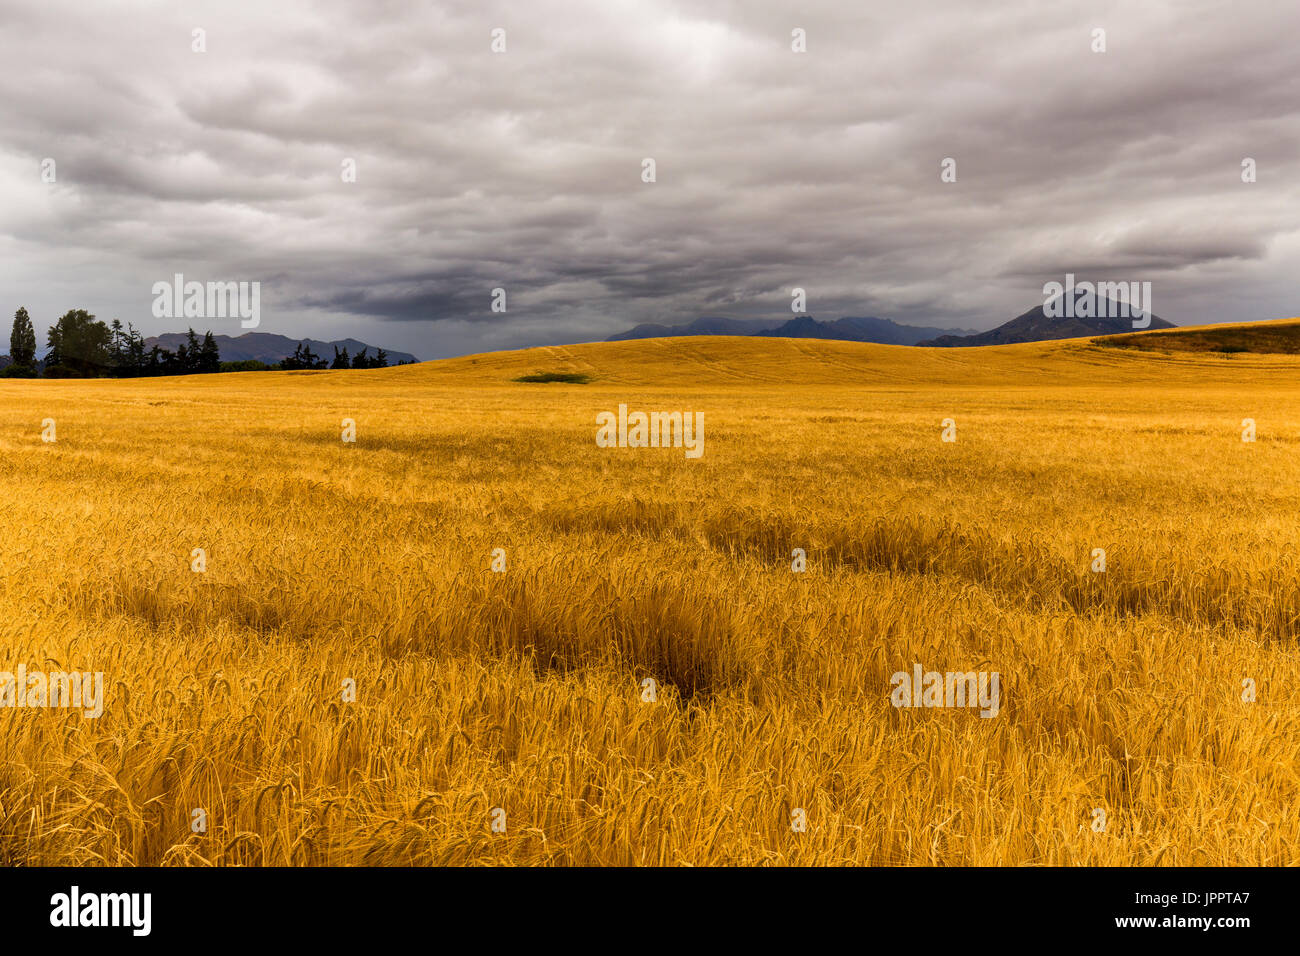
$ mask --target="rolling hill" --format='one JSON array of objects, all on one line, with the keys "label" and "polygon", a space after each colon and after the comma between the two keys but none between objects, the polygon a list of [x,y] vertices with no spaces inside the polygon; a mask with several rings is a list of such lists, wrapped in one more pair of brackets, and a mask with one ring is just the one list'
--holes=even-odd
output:
[{"label": "rolling hill", "polygon": [[[727,387],[748,384],[765,387],[913,385],[942,386],[1031,386],[1041,384],[1115,383],[1146,384],[1236,381],[1245,362],[1264,377],[1276,372],[1284,378],[1300,374],[1300,359],[1278,354],[1224,356],[1213,352],[1156,357],[1094,343],[1090,338],[998,345],[977,349],[925,349],[844,341],[744,336],[696,336],[542,347],[459,357],[406,366],[381,373],[411,385],[499,385],[524,390],[669,389]],[[558,372],[587,375],[588,385],[515,383],[519,376]],[[1235,328],[1269,328],[1269,322]],[[1141,334],[1162,337],[1168,333],[1150,332]]]},{"label": "rolling hill", "polygon": [[1234,323],[1150,332],[1122,334],[1095,339],[1093,343],[1101,346],[1149,351],[1219,353],[1300,354],[1300,319],[1279,319],[1271,322],[1242,324]]}]

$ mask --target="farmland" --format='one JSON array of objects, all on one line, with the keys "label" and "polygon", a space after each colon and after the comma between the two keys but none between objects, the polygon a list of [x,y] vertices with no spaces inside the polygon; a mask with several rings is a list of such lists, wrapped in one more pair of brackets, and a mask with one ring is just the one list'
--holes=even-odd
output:
[{"label": "farmland", "polygon": [[[1116,349],[1077,341],[938,351],[829,341],[700,337],[534,349],[369,371],[253,373],[110,381],[0,381],[0,667],[104,673],[104,714],[90,719],[73,709],[0,707],[0,862],[6,865],[639,864],[1244,865],[1300,862],[1300,477],[1300,356]],[[673,448],[598,448],[596,417],[624,405],[702,414],[708,442],[697,460]],[[997,672],[1000,710],[892,707],[890,679],[919,665],[938,672]]]}]

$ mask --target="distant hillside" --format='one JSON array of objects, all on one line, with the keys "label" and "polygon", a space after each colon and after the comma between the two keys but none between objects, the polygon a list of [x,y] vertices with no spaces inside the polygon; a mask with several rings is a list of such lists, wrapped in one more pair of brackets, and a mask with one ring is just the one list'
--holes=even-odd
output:
[{"label": "distant hillside", "polygon": [[1225,324],[1206,327],[1180,328],[1173,331],[1149,332],[1136,332],[1094,339],[1092,345],[1150,351],[1220,353],[1300,354],[1300,322],[1295,319],[1282,319],[1269,322]]},{"label": "distant hillside", "polygon": [[763,336],[789,338],[811,338],[902,345],[915,345],[936,335],[965,334],[969,331],[904,325],[891,320],[872,317],[845,317],[833,321],[823,322],[804,315],[786,322],[777,328],[756,333]]},{"label": "distant hillside", "polygon": [[671,326],[656,324],[640,324],[629,330],[611,336],[605,341],[622,341],[640,339],[703,335],[750,335],[782,325],[781,320],[741,320],[718,317],[697,319],[685,325]]},{"label": "distant hillside", "polygon": [[819,321],[806,315],[787,320],[740,320],[724,318],[702,318],[681,326],[644,324],[610,337],[606,341],[623,341],[636,339],[710,335],[759,336],[790,338],[809,338],[904,345],[913,345],[933,336],[967,331],[903,325],[890,320],[871,317],[846,317],[831,321]]},{"label": "distant hillside", "polygon": [[[863,407],[850,399],[836,412],[841,389],[862,387],[986,385],[1000,388],[1014,386],[1122,384],[1128,388],[1169,387],[1252,389],[1271,385],[1292,389],[1300,378],[1300,356],[1284,355],[1244,362],[1213,355],[1188,355],[1174,361],[1155,353],[1083,346],[1088,340],[1052,341],[963,349],[908,348],[872,343],[749,336],[694,336],[542,347],[465,356],[390,369],[382,374],[405,389],[456,389],[479,386],[546,395],[545,389],[580,389],[592,409],[616,409],[632,388],[708,389],[763,385],[827,388],[825,403],[832,421],[865,420]],[[582,376],[588,384],[542,386],[517,380],[540,374]],[[743,406],[727,406],[726,422],[744,420],[750,411]],[[292,387],[294,376],[284,376],[284,388]],[[937,432],[941,414],[933,421]]]},{"label": "distant hillside", "polygon": [[[1135,332],[1130,317],[1050,317],[1046,315],[1044,306],[1040,305],[990,331],[966,336],[945,335],[917,344],[928,347],[955,347],[1003,345]],[[1152,314],[1149,326],[1150,330],[1174,328],[1174,324]],[[1099,311],[1118,311],[1117,305],[1104,297],[1098,297]]]},{"label": "distant hillside", "polygon": [[[271,333],[249,332],[236,337],[221,335],[213,335],[218,347],[221,361],[226,362],[253,360],[274,364],[292,355],[299,342],[304,342],[321,358],[333,360],[335,346],[340,349],[347,348],[350,356],[355,356],[364,348],[372,358],[378,352],[377,348],[351,338],[327,342],[308,338],[300,339]],[[147,339],[144,344],[149,347],[155,344],[172,351],[186,342],[186,333],[167,333]],[[387,350],[389,364],[419,360],[409,353]]]}]

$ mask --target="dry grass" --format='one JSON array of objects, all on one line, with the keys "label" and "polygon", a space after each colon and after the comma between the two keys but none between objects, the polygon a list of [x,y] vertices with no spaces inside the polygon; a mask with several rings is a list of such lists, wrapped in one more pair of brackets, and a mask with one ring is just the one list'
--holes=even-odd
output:
[{"label": "dry grass", "polygon": [[[235,375],[118,382],[0,382],[0,668],[103,670],[108,701],[98,721],[61,710],[0,709],[0,864],[55,864],[1280,864],[1300,861],[1300,694],[1297,462],[1300,449],[1300,357],[1137,354],[1074,343],[936,352],[829,342],[689,339],[537,350],[370,372]],[[998,670],[1004,707],[992,720],[967,710],[894,710],[889,676],[918,662],[931,670]],[[597,449],[594,415],[625,401],[634,408],[703,411],[706,451]],[[514,383],[537,368],[589,376],[587,385]],[[58,444],[40,442],[41,419],[57,419]],[[1090,574],[1091,550],[1107,549],[1108,573]],[[939,442],[942,418],[957,419],[958,442]],[[342,418],[357,420],[357,444],[339,441]],[[191,809],[207,810],[208,832],[190,832]],[[790,572],[794,547],[808,550],[808,572]],[[1239,440],[1244,417],[1258,420],[1258,442]],[[193,548],[207,549],[207,573],[189,570]],[[506,549],[507,572],[489,571],[492,549]],[[1091,831],[1093,807],[1106,808],[1107,832]],[[791,809],[806,809],[807,832],[791,831]],[[492,808],[506,809],[506,832],[490,831]],[[658,701],[641,701],[644,678],[659,682]],[[341,701],[344,679],[358,682],[357,702]],[[1257,682],[1257,702],[1241,701],[1244,678]]]},{"label": "dry grass", "polygon": [[1300,354],[1300,322],[1291,319],[1264,323],[1234,324],[1181,328],[1107,336],[1092,340],[1095,345],[1151,351],[1166,351],[1215,352],[1228,354],[1253,353]]}]

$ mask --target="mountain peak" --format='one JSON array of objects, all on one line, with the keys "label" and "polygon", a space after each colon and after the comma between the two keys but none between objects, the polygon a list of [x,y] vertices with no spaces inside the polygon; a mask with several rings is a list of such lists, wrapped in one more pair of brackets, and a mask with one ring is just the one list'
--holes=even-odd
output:
[{"label": "mountain peak", "polygon": [[[1043,341],[1117,334],[1136,331],[1127,311],[1127,304],[1099,296],[1095,298],[1096,308],[1091,310],[1103,314],[1090,316],[1068,315],[1048,316],[1046,304],[1060,303],[1064,296],[1058,296],[989,331],[965,336],[948,334],[917,344],[930,347],[957,347],[1010,344],[1021,342]],[[1172,323],[1151,313],[1150,324],[1141,328],[1147,329],[1162,329],[1176,327]],[[1052,310],[1064,313],[1065,309],[1057,307]]]},{"label": "mountain peak", "polygon": [[967,331],[938,328],[910,326],[875,317],[845,317],[830,321],[821,321],[807,315],[800,315],[788,320],[741,320],[722,318],[704,318],[679,326],[644,324],[610,337],[606,341],[705,335],[726,335],[839,340],[901,345],[914,345],[931,336]]}]

